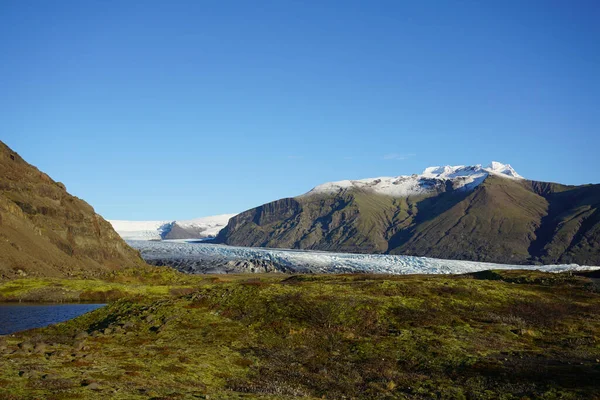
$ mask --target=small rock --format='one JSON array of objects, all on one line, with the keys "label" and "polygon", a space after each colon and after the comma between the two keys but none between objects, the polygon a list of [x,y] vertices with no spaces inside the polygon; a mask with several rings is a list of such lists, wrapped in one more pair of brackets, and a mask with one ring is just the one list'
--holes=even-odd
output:
[{"label": "small rock", "polygon": [[53,352],[53,356],[62,357],[67,357],[69,354],[69,352],[65,350],[60,350],[54,353]]},{"label": "small rock", "polygon": [[27,341],[25,342],[19,343],[18,346],[21,350],[26,351],[31,351],[33,348],[34,347],[32,343]]},{"label": "small rock", "polygon": [[127,330],[127,329],[131,329],[135,327],[135,324],[131,321],[127,321],[124,325],[123,323],[123,328]]},{"label": "small rock", "polygon": [[73,348],[76,350],[80,350],[84,348],[85,347],[85,343],[83,341],[79,341],[74,343]]},{"label": "small rock", "polygon": [[47,347],[46,343],[40,342],[36,344],[33,349],[33,352],[38,354],[47,352],[46,351]]},{"label": "small rock", "polygon": [[82,331],[75,335],[74,339],[77,340],[81,340],[86,338],[90,336],[89,335],[86,331]]}]

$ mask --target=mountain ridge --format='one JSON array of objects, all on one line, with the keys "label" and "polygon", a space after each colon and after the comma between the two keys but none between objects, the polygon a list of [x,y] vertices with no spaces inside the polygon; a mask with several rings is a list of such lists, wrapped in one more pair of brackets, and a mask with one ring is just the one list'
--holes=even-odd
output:
[{"label": "mountain ridge", "polygon": [[[575,263],[585,265],[600,265],[600,185],[573,186],[527,180],[508,165],[493,162],[488,171],[480,166],[436,167],[426,169],[423,174],[384,179],[374,178],[355,181],[342,181],[320,185],[303,195],[279,200],[248,210],[233,217],[216,238],[216,242],[231,245],[364,253],[399,254],[429,257],[514,264],[548,264]],[[395,183],[404,187],[388,189]],[[408,187],[413,188],[407,195],[404,189]]]},{"label": "mountain ridge", "polygon": [[453,188],[468,190],[478,186],[489,174],[509,179],[525,179],[515,171],[510,164],[502,164],[493,160],[487,167],[483,167],[479,164],[470,166],[461,165],[457,166],[439,166],[427,167],[421,174],[403,175],[392,177],[382,177],[328,182],[317,186],[301,196],[309,196],[317,194],[329,194],[350,189],[362,189],[396,197],[402,197],[432,193],[439,185],[451,182]]}]

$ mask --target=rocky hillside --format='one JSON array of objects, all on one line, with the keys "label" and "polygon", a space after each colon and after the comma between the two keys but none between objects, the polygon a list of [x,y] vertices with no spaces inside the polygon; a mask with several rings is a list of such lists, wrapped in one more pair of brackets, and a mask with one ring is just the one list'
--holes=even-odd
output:
[{"label": "rocky hillside", "polygon": [[129,247],[103,218],[94,212],[93,208],[84,201],[69,194],[62,183],[53,181],[49,176],[26,162],[6,145],[0,141],[0,278],[9,278],[21,276],[69,276],[73,275],[92,276],[111,269],[144,264],[137,251]]},{"label": "rocky hillside", "polygon": [[445,167],[428,168],[423,174],[404,177],[336,182],[319,186],[303,196],[275,201],[234,216],[217,237],[218,242],[232,245],[288,248],[367,253],[385,253],[516,264],[543,263],[574,263],[600,266],[600,185],[569,186],[522,179],[510,166],[494,163],[489,167]]}]

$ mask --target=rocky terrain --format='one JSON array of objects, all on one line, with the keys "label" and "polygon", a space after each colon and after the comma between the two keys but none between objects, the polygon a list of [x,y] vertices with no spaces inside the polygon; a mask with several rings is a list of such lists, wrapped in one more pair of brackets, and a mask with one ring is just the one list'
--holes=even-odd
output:
[{"label": "rocky terrain", "polygon": [[28,276],[93,276],[106,271],[133,266],[141,266],[145,264],[137,252],[126,244],[106,221],[86,202],[69,194],[62,183],[54,181],[47,175],[25,161],[4,143],[0,142],[0,255],[0,279]]},{"label": "rocky terrain", "polygon": [[430,167],[421,175],[334,182],[318,186],[305,195],[278,200],[244,212],[232,218],[217,237],[216,242],[232,245],[333,251],[358,253],[397,254],[512,264],[563,264],[600,265],[600,185],[571,186],[524,179],[509,166],[495,162],[489,167]]}]

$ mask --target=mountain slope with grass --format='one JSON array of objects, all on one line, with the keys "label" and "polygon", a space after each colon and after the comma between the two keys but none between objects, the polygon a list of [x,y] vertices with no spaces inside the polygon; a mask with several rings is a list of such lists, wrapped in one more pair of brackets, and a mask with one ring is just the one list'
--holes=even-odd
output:
[{"label": "mountain slope with grass", "polygon": [[25,161],[5,144],[0,141],[0,278],[11,278],[21,276],[92,276],[114,269],[144,265],[139,253],[127,245],[104,219],[86,202],[69,194],[62,183],[54,181],[47,175]]},{"label": "mountain slope with grass", "polygon": [[305,195],[275,201],[244,212],[232,218],[216,238],[217,242],[231,245],[303,249],[348,252],[401,254],[441,258],[516,264],[542,263],[547,264],[576,263],[584,265],[600,265],[600,185],[571,186],[526,180],[508,165],[493,163],[487,169],[479,166],[439,167],[428,168],[420,175],[335,182],[318,186]]}]

